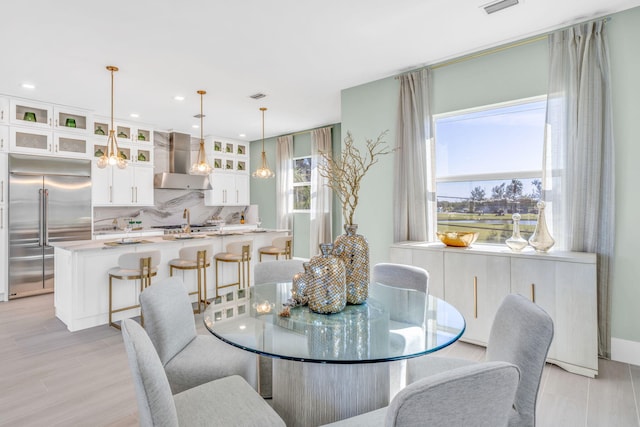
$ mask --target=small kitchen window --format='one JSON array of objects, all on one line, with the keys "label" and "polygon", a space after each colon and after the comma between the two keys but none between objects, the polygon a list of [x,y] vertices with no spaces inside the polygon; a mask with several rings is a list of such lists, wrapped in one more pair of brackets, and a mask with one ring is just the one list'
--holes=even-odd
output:
[{"label": "small kitchen window", "polygon": [[293,212],[310,212],[311,192],[311,156],[293,159]]}]

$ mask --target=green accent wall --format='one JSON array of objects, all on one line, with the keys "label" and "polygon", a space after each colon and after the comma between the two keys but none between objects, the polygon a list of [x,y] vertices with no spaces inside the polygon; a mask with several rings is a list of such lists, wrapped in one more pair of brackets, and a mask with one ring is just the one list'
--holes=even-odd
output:
[{"label": "green accent wall", "polygon": [[[640,200],[637,196],[640,170],[637,166],[640,152],[637,124],[640,113],[640,57],[637,53],[637,42],[640,38],[640,7],[613,15],[607,26],[609,37],[613,92],[614,128],[616,151],[616,249],[614,260],[614,275],[611,287],[612,303],[612,337],[632,341],[640,342],[640,312],[637,308],[640,301],[640,266],[637,246],[640,241],[640,230],[636,219],[640,210]],[[482,105],[545,94],[547,86],[547,41],[540,41],[436,69],[433,74],[433,110],[435,114]],[[375,138],[381,130],[391,129],[387,140],[394,144],[399,83],[391,77],[348,89],[342,90],[342,132],[351,131],[358,142],[362,144],[365,138]],[[372,264],[388,261],[388,249],[392,241],[392,220],[393,160],[391,155],[381,160],[364,180],[355,222],[360,225],[359,231],[369,239]]]}]

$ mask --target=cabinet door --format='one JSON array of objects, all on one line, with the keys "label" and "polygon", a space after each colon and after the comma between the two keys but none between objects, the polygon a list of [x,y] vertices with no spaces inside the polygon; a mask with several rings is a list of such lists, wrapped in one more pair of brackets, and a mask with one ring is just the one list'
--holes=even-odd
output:
[{"label": "cabinet door", "polygon": [[235,178],[233,174],[220,172],[218,173],[214,172],[210,177],[212,189],[205,192],[205,204],[209,206],[220,206],[229,204],[231,199],[228,197],[232,194],[235,199]]},{"label": "cabinet door", "polygon": [[153,166],[153,147],[136,147],[131,150],[131,162],[137,165],[142,166]]},{"label": "cabinet door", "polygon": [[103,169],[98,168],[94,160],[92,163],[92,200],[94,205],[110,205],[112,202],[112,188],[111,171],[112,167],[107,167]]},{"label": "cabinet door", "polygon": [[0,152],[5,152],[8,150],[9,142],[9,127],[0,125]]},{"label": "cabinet door", "polygon": [[34,154],[45,155],[53,155],[52,132],[33,128],[24,128],[11,126],[10,129],[10,151],[14,152]]},{"label": "cabinet door", "polygon": [[497,309],[510,290],[510,259],[506,257],[481,255],[456,252],[451,251],[444,254],[444,275],[446,279],[444,291],[445,300],[458,309],[463,315],[466,321],[466,330],[462,339],[479,344],[486,345],[490,331]]},{"label": "cabinet door", "polygon": [[[547,260],[517,258],[511,258],[511,292],[520,294],[528,298],[537,304],[549,314],[555,323],[557,302],[556,301],[556,262]],[[548,353],[548,358],[556,358],[556,353],[557,331]]]},{"label": "cabinet door", "polygon": [[8,201],[8,159],[6,154],[0,152],[0,205],[5,205]]},{"label": "cabinet door", "polygon": [[111,167],[112,171],[112,204],[122,206],[130,205],[134,204],[135,198],[135,188],[133,170],[133,166],[129,165],[124,169],[120,169],[116,167]]},{"label": "cabinet door", "polygon": [[7,285],[8,285],[8,250],[8,213],[7,206],[3,204],[0,204],[0,301],[3,301],[7,299],[8,291]]},{"label": "cabinet door", "polygon": [[54,133],[53,153],[66,157],[83,158],[89,158],[89,147],[92,146],[88,141],[86,137],[82,135]]},{"label": "cabinet door", "polygon": [[241,173],[236,175],[235,180],[235,205],[250,205],[250,179],[249,175],[245,173]]},{"label": "cabinet door", "polygon": [[92,126],[88,112],[82,110],[59,106],[54,106],[53,111],[54,120],[53,127],[58,130],[62,130],[66,132],[81,133],[85,134]]},{"label": "cabinet door", "polygon": [[25,125],[30,127],[52,129],[53,106],[49,104],[40,103],[35,101],[11,99],[10,104],[10,123],[21,125]]},{"label": "cabinet door", "polygon": [[4,124],[9,123],[9,110],[10,112],[9,104],[9,100],[8,98],[0,97],[0,123]]},{"label": "cabinet door", "polygon": [[153,187],[154,172],[153,168],[148,166],[136,166],[132,168],[134,173],[135,189],[134,197],[135,203],[139,205],[152,206],[154,205],[154,185]]}]

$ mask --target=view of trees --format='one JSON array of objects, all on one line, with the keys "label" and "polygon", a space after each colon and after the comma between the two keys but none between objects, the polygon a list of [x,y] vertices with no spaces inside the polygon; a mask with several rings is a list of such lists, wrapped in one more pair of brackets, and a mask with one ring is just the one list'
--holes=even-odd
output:
[{"label": "view of trees", "polygon": [[446,196],[439,195],[438,206],[440,212],[449,212],[490,213],[501,215],[508,213],[537,213],[536,203],[540,200],[542,189],[542,183],[540,179],[534,179],[530,181],[530,191],[526,192],[525,185],[520,179],[513,179],[508,182],[503,182],[491,188],[491,196],[487,198],[486,190],[481,186],[475,186],[471,191],[468,199],[460,199],[456,201],[447,200]]}]

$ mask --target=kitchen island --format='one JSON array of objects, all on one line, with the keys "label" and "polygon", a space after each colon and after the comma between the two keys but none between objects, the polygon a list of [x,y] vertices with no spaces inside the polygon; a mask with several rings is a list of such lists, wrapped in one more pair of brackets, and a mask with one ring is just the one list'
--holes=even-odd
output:
[{"label": "kitchen island", "polygon": [[[271,245],[273,238],[288,235],[288,230],[254,230],[246,232],[234,232],[193,234],[192,239],[177,239],[171,235],[142,238],[142,242],[135,244],[125,244],[112,246],[111,240],[91,240],[64,242],[55,245],[55,287],[54,296],[55,314],[67,327],[70,331],[75,331],[101,325],[108,324],[108,270],[117,266],[119,255],[130,252],[161,251],[162,256],[157,275],[152,280],[152,284],[169,276],[169,260],[178,258],[179,250],[184,247],[211,244],[215,253],[223,252],[229,242],[249,240],[253,242],[250,279],[249,284],[253,284],[253,267],[258,259],[258,248]],[[137,304],[138,289],[133,282],[114,281],[113,294],[114,304],[125,306]],[[222,283],[237,281],[237,267],[220,263],[220,279]],[[173,273],[183,278],[188,291],[197,290],[195,271],[182,271]],[[207,269],[207,294],[210,298],[215,296],[215,263]],[[114,314],[114,320],[118,321],[139,315],[139,308]],[[192,299],[196,301],[197,297],[193,294]]]}]

